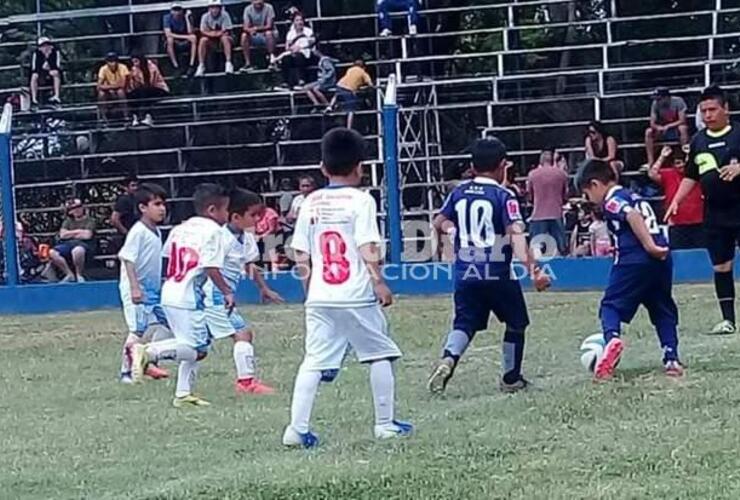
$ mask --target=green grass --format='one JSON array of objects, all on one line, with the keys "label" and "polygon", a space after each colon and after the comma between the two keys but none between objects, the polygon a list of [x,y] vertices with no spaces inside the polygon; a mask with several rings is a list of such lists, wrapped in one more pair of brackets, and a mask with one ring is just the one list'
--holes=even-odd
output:
[{"label": "green grass", "polygon": [[233,372],[229,342],[219,344],[202,368],[199,389],[215,406],[205,410],[179,411],[170,407],[173,381],[128,388],[115,383],[123,323],[118,312],[32,317],[5,317],[0,332],[0,498],[63,499],[67,498],[204,499],[607,499],[740,498],[740,338],[712,338],[699,334],[718,319],[711,288],[685,286],[676,291],[682,314],[682,352],[689,369],[685,381],[667,381],[660,370],[660,351],[646,315],[642,313],[628,330],[628,346],[617,381],[595,386],[577,361],[580,340],[597,329],[598,294],[546,294],[529,296],[531,319],[525,369],[539,390],[509,397],[496,392],[501,328],[479,335],[442,399],[429,396],[424,383],[450,321],[449,298],[400,299],[390,312],[393,331],[406,355],[397,367],[398,416],[416,423],[418,435],[405,441],[378,444],[371,439],[372,406],[365,368],[352,362],[333,385],[322,387],[312,423],[324,442],[317,452],[285,451],[279,442],[287,417],[293,378],[302,354],[302,315],[299,307],[249,308],[246,312],[257,326],[261,377],[277,386],[279,394],[270,398],[237,398],[232,391]]}]

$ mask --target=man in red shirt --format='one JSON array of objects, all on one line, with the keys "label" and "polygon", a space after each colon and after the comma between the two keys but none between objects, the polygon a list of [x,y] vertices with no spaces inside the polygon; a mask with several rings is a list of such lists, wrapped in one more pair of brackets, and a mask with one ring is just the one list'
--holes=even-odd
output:
[{"label": "man in red shirt", "polygon": [[[669,220],[669,238],[671,248],[675,250],[706,248],[703,224],[704,205],[702,192],[698,183],[682,204],[677,214]],[[665,146],[658,159],[649,170],[649,177],[663,188],[665,196],[665,205],[666,209],[670,206],[685,175],[684,170],[686,162],[683,156],[674,153],[670,146]]]}]

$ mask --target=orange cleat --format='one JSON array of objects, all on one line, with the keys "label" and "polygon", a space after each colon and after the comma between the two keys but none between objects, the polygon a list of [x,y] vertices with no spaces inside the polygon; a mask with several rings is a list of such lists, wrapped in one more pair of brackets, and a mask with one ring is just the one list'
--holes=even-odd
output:
[{"label": "orange cleat", "polygon": [[165,370],[155,365],[151,364],[146,367],[145,374],[146,376],[155,380],[164,379],[169,378],[170,374]]},{"label": "orange cleat", "polygon": [[254,378],[246,379],[237,380],[235,384],[235,389],[238,394],[269,395],[274,394],[275,390],[271,387]]},{"label": "orange cleat", "polygon": [[604,381],[612,378],[616,367],[619,363],[624,347],[624,343],[619,337],[613,337],[607,344],[602,355],[597,362],[594,372],[594,379],[597,381]]}]

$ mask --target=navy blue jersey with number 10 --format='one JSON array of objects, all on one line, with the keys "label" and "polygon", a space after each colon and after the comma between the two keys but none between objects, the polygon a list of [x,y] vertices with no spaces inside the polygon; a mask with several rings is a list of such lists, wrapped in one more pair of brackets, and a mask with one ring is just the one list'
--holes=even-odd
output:
[{"label": "navy blue jersey with number 10", "polygon": [[456,230],[454,241],[455,256],[455,275],[457,280],[473,281],[491,279],[509,279],[511,275],[512,250],[507,235],[507,228],[515,223],[523,223],[519,204],[514,193],[493,180],[485,177],[477,177],[473,180],[459,185],[448,197],[441,210],[441,214],[455,224]]},{"label": "navy blue jersey with number 10", "polygon": [[615,265],[642,264],[657,260],[648,254],[634,233],[626,218],[629,213],[635,211],[641,214],[653,239],[658,246],[668,247],[668,245],[655,213],[649,202],[621,186],[615,186],[608,192],[604,201],[603,210],[604,216],[610,231],[614,236],[616,245],[615,260]]}]

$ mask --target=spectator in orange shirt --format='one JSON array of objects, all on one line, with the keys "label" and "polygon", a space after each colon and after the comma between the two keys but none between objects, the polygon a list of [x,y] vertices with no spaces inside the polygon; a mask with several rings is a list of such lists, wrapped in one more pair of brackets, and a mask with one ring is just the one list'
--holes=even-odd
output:
[{"label": "spectator in orange shirt", "polygon": [[154,124],[151,111],[157,100],[170,96],[170,90],[156,63],[142,55],[137,54],[131,56],[132,67],[128,82],[128,90],[127,97],[131,104],[133,112],[133,121],[132,126],[136,127],[140,124],[139,117],[146,112],[141,124],[151,127]]},{"label": "spectator in orange shirt", "polygon": [[278,250],[279,245],[278,236],[280,232],[280,215],[273,209],[264,205],[262,211],[256,216],[255,227],[255,235],[263,262],[269,262],[273,269],[279,268],[280,258]]},{"label": "spectator in orange shirt", "polygon": [[348,69],[344,77],[338,82],[336,94],[328,111],[336,105],[338,105],[340,110],[348,113],[347,124],[347,128],[352,128],[354,113],[358,108],[359,104],[358,91],[364,87],[373,87],[373,81],[367,71],[365,63],[361,58],[354,62],[353,66]]},{"label": "spectator in orange shirt", "polygon": [[128,82],[129,70],[124,64],[120,63],[118,54],[115,52],[109,52],[106,57],[105,63],[100,69],[98,73],[97,84],[97,89],[100,113],[104,123],[107,124],[108,120],[108,110],[114,106],[116,102],[120,104],[125,119],[128,120],[128,109],[126,103],[126,90]]}]

